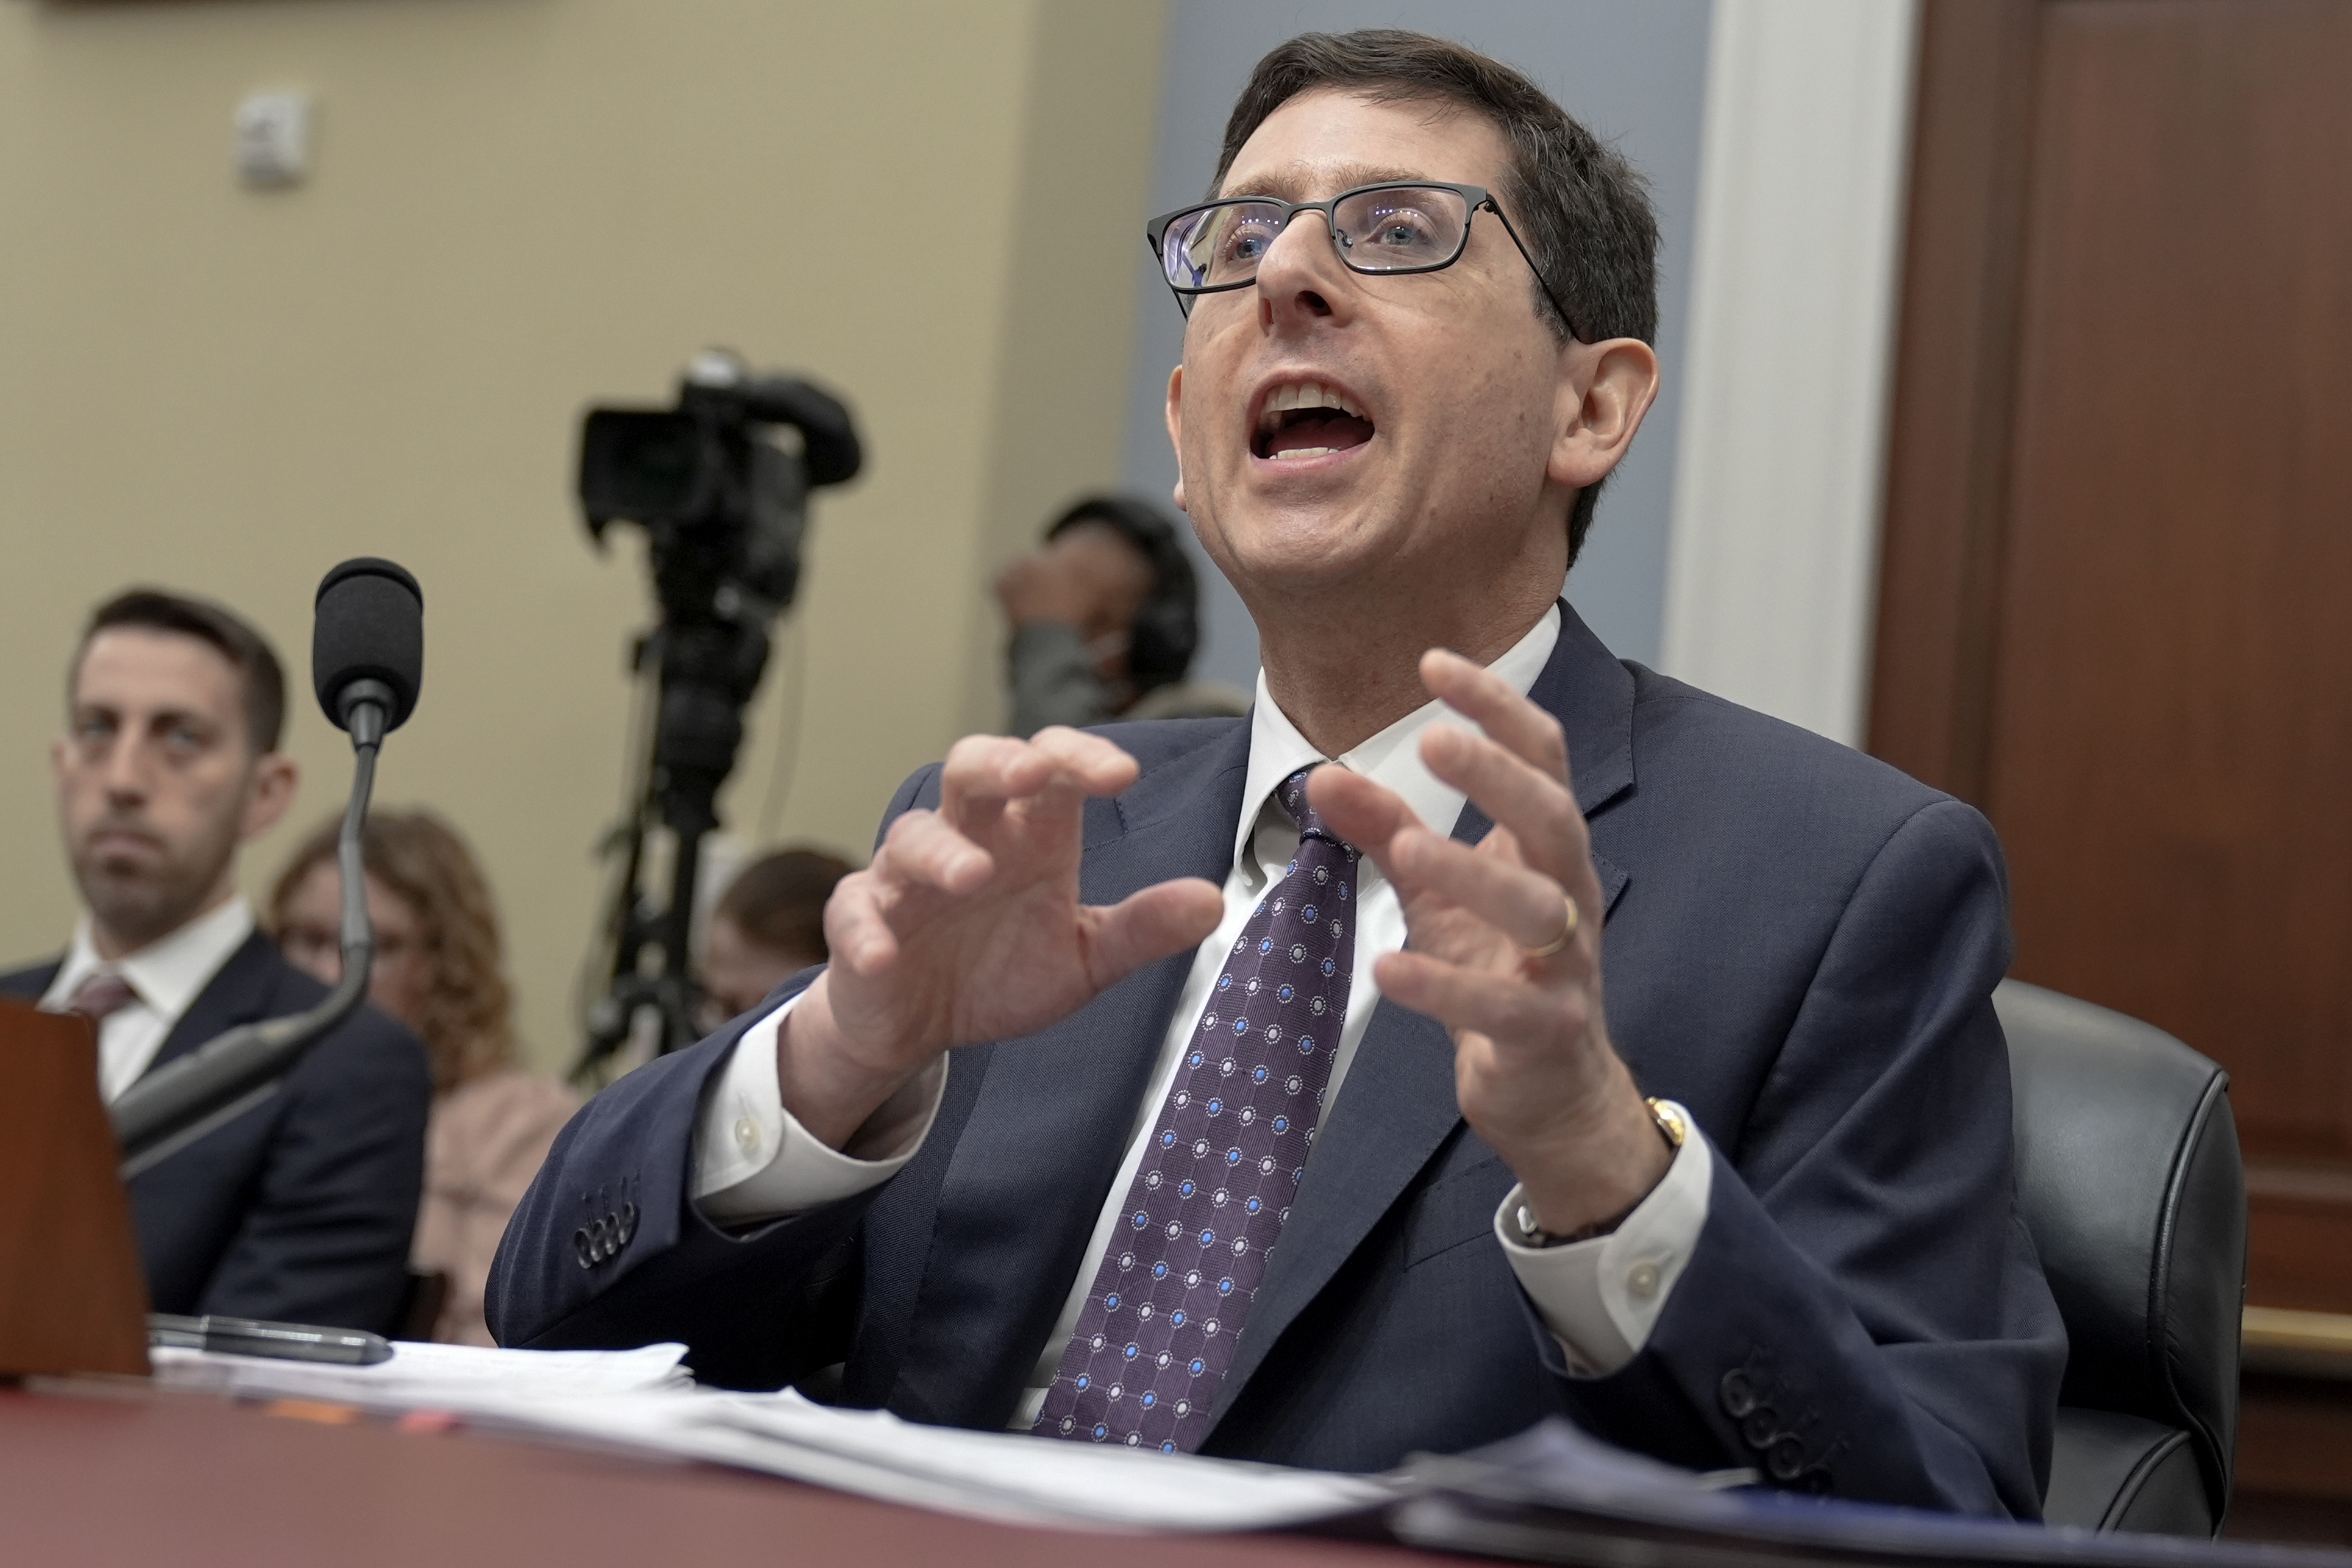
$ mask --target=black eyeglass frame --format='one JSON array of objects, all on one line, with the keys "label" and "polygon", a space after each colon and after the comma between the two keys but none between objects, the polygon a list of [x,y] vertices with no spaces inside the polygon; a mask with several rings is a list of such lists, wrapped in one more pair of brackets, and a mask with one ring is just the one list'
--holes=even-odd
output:
[{"label": "black eyeglass frame", "polygon": [[[1147,247],[1181,309],[1189,317],[1192,300],[1203,294],[1230,291],[1254,286],[1256,275],[1235,282],[1187,287],[1169,276],[1164,244],[1167,232],[1177,220],[1217,207],[1254,205],[1279,208],[1276,234],[1285,233],[1293,218],[1302,212],[1321,212],[1327,234],[1342,266],[1360,276],[1377,277],[1425,274],[1451,268],[1465,254],[1474,217],[1481,208],[1493,213],[1530,269],[1541,291],[1579,342],[1586,342],[1573,315],[1558,298],[1500,205],[1487,189],[1475,185],[1424,180],[1379,182],[1345,190],[1321,202],[1294,203],[1266,195],[1241,195],[1190,205],[1150,220],[1146,232]],[[1374,268],[1359,266],[1350,259],[1337,233],[1336,207],[1352,198],[1384,190],[1444,190],[1464,197],[1467,206],[1462,235],[1453,254],[1442,261],[1407,267]]]}]

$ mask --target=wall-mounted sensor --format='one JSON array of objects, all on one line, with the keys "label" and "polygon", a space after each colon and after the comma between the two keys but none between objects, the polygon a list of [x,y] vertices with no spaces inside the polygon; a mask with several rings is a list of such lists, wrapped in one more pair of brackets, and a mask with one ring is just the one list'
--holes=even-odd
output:
[{"label": "wall-mounted sensor", "polygon": [[235,119],[235,161],[239,180],[248,187],[273,187],[297,184],[307,175],[310,160],[312,104],[310,93],[297,90],[269,90],[251,93],[237,105]]}]

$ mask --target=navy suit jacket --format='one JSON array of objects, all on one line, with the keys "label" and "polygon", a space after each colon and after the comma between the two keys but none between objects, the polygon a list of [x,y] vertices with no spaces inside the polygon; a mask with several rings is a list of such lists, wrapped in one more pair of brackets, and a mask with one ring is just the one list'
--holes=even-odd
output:
[{"label": "navy suit jacket", "polygon": [[[1202,1452],[1351,1470],[1389,1467],[1414,1450],[1461,1451],[1559,1413],[1612,1441],[1697,1468],[1753,1465],[1790,1484],[1864,1499],[2037,1518],[2066,1342],[2013,1196],[2007,1052],[1990,999],[2011,953],[1996,838],[1977,812],[1851,750],[1614,659],[1571,612],[1531,697],[1562,720],[1603,889],[1606,1009],[1613,1039],[1645,1091],[1683,1102],[1715,1145],[1711,1205],[1697,1247],[1640,1353],[1610,1376],[1575,1378],[1522,1294],[1491,1226],[1514,1175],[1459,1117],[1446,1030],[1383,1000],[1317,1143],[1213,1415]],[[678,1338],[706,1380],[769,1388],[844,1361],[843,1401],[936,1423],[998,1429],[1009,1419],[1078,1271],[1193,953],[1154,963],[1037,1036],[953,1051],[940,1116],[917,1156],[886,1185],[790,1220],[732,1235],[706,1222],[688,1199],[698,1095],[756,1013],[606,1089],[566,1128],[506,1234],[488,1291],[489,1326],[510,1346],[619,1346]],[[1249,722],[1218,719],[1108,728],[1142,769],[1125,795],[1087,807],[1082,896],[1103,904],[1168,878],[1228,876],[1247,763]],[[890,814],[937,800],[936,767],[908,781]],[[1475,840],[1489,824],[1471,806],[1454,836]]]},{"label": "navy suit jacket", "polygon": [[[128,1190],[152,1306],[163,1313],[215,1313],[386,1331],[395,1329],[406,1289],[406,1263],[421,1192],[425,1126],[433,1089],[423,1048],[404,1026],[365,1006],[310,1051],[268,1100],[144,1171]],[[230,957],[171,1031],[150,1069],[184,1055],[232,1026],[303,1011],[324,997],[324,987],[288,964],[267,937],[257,931]],[[31,1000],[44,994],[58,966],[53,963],[0,976],[0,992]]]}]

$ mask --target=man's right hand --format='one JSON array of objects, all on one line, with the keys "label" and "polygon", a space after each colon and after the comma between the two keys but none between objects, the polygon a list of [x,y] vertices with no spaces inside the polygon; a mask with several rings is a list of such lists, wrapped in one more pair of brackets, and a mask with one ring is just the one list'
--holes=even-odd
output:
[{"label": "man's right hand", "polygon": [[938,810],[911,809],[893,823],[871,866],[837,885],[824,913],[832,962],[777,1032],[779,1080],[784,1108],[814,1137],[837,1149],[891,1096],[950,1047],[1028,1035],[1066,1017],[1140,965],[1200,944],[1223,918],[1222,892],[1206,879],[1184,879],[1150,886],[1109,908],[1077,901],[1084,800],[1124,791],[1139,774],[1135,760],[1103,738],[1054,726],[1025,742],[1002,737],[966,737],[947,756]]}]

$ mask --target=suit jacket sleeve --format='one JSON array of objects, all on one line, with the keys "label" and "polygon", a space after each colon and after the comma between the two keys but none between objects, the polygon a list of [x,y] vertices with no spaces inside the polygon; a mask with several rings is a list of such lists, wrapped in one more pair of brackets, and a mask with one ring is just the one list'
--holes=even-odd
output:
[{"label": "suit jacket sleeve", "polygon": [[1745,1127],[1709,1129],[1717,1151],[1709,1213],[1697,1247],[1642,1352],[1604,1379],[1572,1378],[1548,1332],[1540,1346],[1571,1410],[1597,1434],[1700,1468],[1752,1464],[1771,1482],[1931,1508],[2038,1518],[2066,1342],[2014,1200],[2008,1056],[1990,997],[2010,958],[2002,867],[1990,828],[1974,810],[1945,799],[1912,814],[1880,849],[1852,894]]},{"label": "suit jacket sleeve", "polygon": [[433,1090],[423,1048],[404,1028],[372,1009],[362,1009],[306,1058],[282,1088],[278,1126],[238,1228],[201,1294],[201,1311],[390,1330],[405,1297],[408,1249],[421,1195],[425,1132]]},{"label": "suit jacket sleeve", "polygon": [[[701,1381],[744,1388],[775,1388],[845,1357],[857,1303],[857,1223],[885,1184],[791,1218],[732,1233],[711,1223],[691,1201],[695,1138],[703,1092],[751,1025],[814,982],[813,971],[782,987],[764,1005],[697,1045],[639,1068],[602,1091],[566,1126],[509,1224],[491,1271],[486,1302],[488,1327],[501,1345],[534,1348],[603,1347],[677,1340],[689,1345],[689,1363]],[[904,784],[884,816],[885,827],[913,803],[936,769],[925,769]],[[603,1237],[618,1238],[608,1251],[590,1242],[601,1222]]]}]

